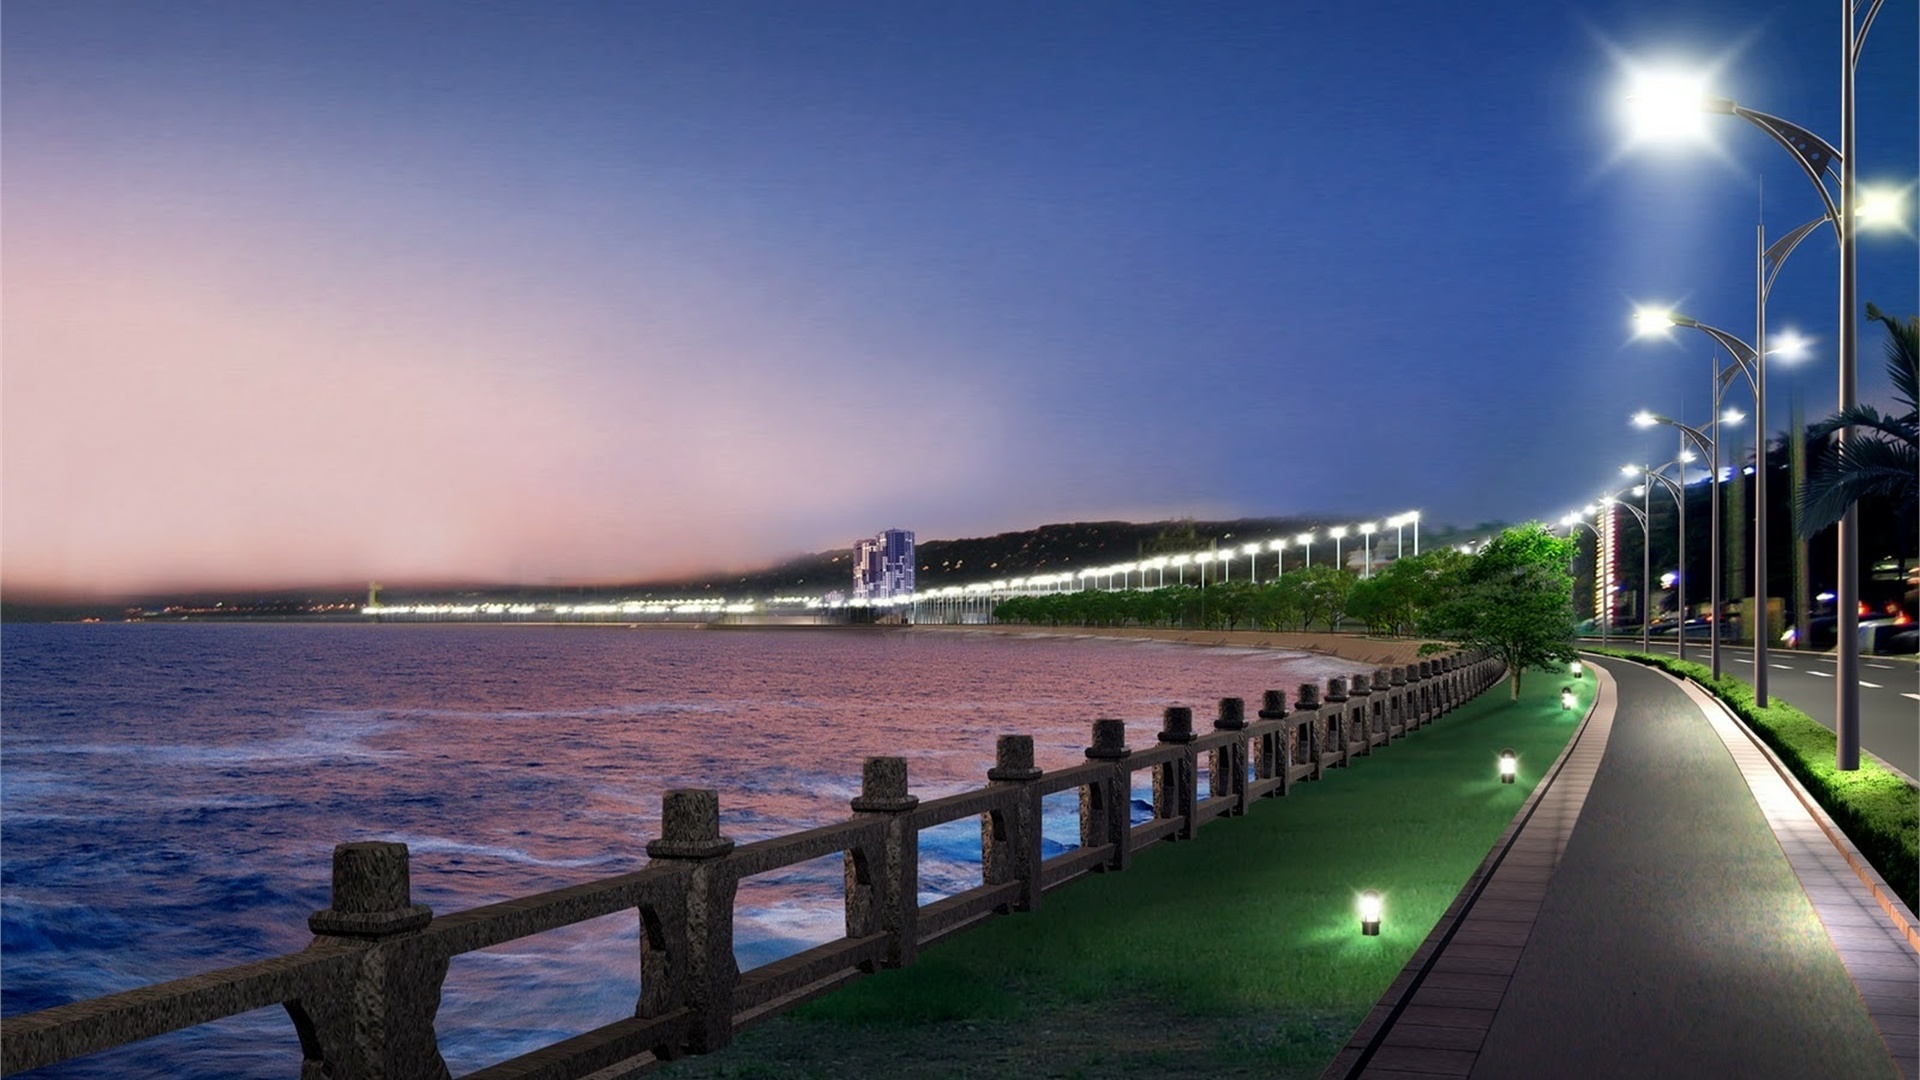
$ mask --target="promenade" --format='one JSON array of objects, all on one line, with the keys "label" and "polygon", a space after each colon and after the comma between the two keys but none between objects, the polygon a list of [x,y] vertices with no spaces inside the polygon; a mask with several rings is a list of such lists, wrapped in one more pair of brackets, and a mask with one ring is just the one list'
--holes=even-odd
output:
[{"label": "promenade", "polygon": [[1592,718],[1473,881],[1324,1075],[1324,1079],[1739,1076],[1774,1077],[1920,1078],[1920,954],[1821,825],[1737,723],[1703,692],[1640,665],[1610,660],[1598,665],[1602,687]]}]

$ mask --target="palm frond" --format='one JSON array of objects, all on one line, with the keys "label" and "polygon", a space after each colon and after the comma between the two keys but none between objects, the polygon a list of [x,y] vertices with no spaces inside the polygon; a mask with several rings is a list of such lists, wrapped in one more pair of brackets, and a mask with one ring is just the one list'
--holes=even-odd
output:
[{"label": "palm frond", "polygon": [[1920,412],[1920,316],[1910,315],[1903,321],[1882,311],[1870,302],[1865,306],[1868,320],[1881,322],[1888,330],[1888,338],[1884,345],[1890,379],[1900,400],[1907,406],[1910,414]]},{"label": "palm frond", "polygon": [[1920,447],[1882,439],[1857,439],[1837,449],[1833,456],[1809,476],[1800,500],[1800,535],[1807,538],[1837,522],[1851,506],[1863,497],[1884,496],[1909,504],[1920,499]]}]

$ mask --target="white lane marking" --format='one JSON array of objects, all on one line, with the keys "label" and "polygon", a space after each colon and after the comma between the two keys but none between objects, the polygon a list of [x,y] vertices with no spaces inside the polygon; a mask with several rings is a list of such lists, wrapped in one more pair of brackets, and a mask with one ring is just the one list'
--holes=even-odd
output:
[{"label": "white lane marking", "polygon": [[1735,657],[1735,661],[1738,662],[1752,665],[1753,661],[1745,658]]},{"label": "white lane marking", "polygon": [[1776,669],[1783,670],[1795,670],[1788,665],[1776,664],[1771,664],[1770,666]]},{"label": "white lane marking", "polygon": [[1810,671],[1806,673],[1819,677],[1830,678],[1835,678],[1833,673],[1814,671]]},{"label": "white lane marking", "polygon": [[1864,666],[1866,666],[1886,670],[1893,670],[1895,665],[1869,663]]},{"label": "white lane marking", "polygon": [[1879,689],[1877,688],[1882,688],[1881,684],[1874,683],[1863,680],[1860,680],[1858,684],[1863,687]]},{"label": "white lane marking", "polygon": [[1910,693],[1904,693],[1904,691],[1902,696],[1904,696],[1917,701],[1920,701],[1920,694]]}]

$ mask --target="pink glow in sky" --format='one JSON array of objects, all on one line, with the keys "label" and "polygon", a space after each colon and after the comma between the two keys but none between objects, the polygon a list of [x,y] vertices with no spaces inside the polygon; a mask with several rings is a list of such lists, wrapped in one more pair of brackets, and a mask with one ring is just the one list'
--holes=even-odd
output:
[{"label": "pink glow in sky", "polygon": [[[506,259],[460,267],[403,243],[367,242],[361,250],[316,223],[243,206],[151,213],[91,195],[84,180],[58,194],[10,193],[4,379],[4,578],[6,587],[106,592],[210,584],[336,583],[359,580],[608,581],[760,562],[890,525],[902,492],[965,488],[980,481],[998,456],[993,438],[956,438],[857,387],[857,372],[884,359],[836,339],[837,325],[776,326],[744,280],[733,295],[693,267],[635,264],[609,297],[588,298]],[[896,401],[937,400],[965,414],[974,390],[923,373],[889,384]],[[974,407],[970,436],[992,434],[993,413]]]}]

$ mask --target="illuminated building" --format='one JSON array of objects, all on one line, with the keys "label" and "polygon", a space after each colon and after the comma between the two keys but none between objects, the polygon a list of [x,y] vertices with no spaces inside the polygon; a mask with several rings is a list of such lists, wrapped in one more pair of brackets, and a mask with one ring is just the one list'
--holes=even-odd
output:
[{"label": "illuminated building", "polygon": [[853,564],[853,597],[855,601],[878,602],[911,594],[915,589],[914,532],[891,528],[870,539],[862,539],[856,543]]}]

